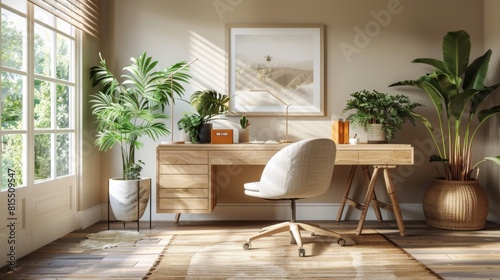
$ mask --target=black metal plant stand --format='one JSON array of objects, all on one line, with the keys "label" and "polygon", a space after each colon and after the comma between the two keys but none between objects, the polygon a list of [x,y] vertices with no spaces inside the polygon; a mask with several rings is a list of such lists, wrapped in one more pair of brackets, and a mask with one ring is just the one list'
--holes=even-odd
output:
[{"label": "black metal plant stand", "polygon": [[[137,220],[131,221],[129,222],[136,222],[137,224],[137,232],[139,232],[140,228],[140,219],[139,215],[140,209],[140,184],[138,181],[137,188]],[[152,227],[152,197],[151,180],[149,180],[149,228],[151,231]],[[116,223],[118,222],[123,223],[123,227],[125,227],[125,221],[117,220],[110,220],[110,206],[109,185],[109,179],[108,182],[108,213],[107,218],[108,230],[110,230],[110,223]]]}]

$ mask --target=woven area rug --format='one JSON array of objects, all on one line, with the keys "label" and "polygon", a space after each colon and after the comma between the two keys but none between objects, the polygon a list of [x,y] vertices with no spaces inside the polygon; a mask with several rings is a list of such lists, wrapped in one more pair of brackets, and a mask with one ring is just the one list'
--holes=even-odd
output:
[{"label": "woven area rug", "polygon": [[306,257],[299,257],[297,245],[290,244],[290,235],[285,233],[253,241],[251,250],[243,250],[243,244],[253,232],[234,232],[221,231],[212,233],[196,234],[179,234],[174,236],[144,279],[303,279],[423,279],[442,279],[383,236],[376,233],[357,236],[352,233],[339,232],[352,239],[357,244],[349,246],[341,246],[336,243],[334,238],[317,236],[313,237],[302,234],[306,253]]},{"label": "woven area rug", "polygon": [[130,247],[135,245],[135,243],[145,237],[146,235],[138,232],[132,231],[106,230],[100,232],[87,235],[86,239],[80,242],[80,244],[69,250],[72,251],[97,250],[112,248],[113,247]]}]

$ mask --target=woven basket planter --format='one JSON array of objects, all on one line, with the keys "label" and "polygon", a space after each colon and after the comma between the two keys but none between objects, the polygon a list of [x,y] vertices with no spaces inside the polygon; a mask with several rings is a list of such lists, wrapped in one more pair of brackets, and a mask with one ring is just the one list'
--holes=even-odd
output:
[{"label": "woven basket planter", "polygon": [[435,179],[429,187],[424,196],[423,207],[426,223],[430,226],[441,229],[462,230],[473,230],[484,229],[489,209],[487,196],[483,189],[477,181],[448,181]]}]

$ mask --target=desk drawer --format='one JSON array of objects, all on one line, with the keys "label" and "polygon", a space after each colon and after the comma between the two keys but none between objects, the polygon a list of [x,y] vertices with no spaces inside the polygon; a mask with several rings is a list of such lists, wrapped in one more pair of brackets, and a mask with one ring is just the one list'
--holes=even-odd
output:
[{"label": "desk drawer", "polygon": [[158,164],[208,164],[208,151],[159,151],[158,156]]},{"label": "desk drawer", "polygon": [[405,150],[381,151],[375,151],[359,151],[359,164],[362,165],[409,165],[413,164],[413,151]]},{"label": "desk drawer", "polygon": [[159,174],[208,174],[208,165],[169,165],[161,164],[163,165],[159,165],[159,171],[158,169]]},{"label": "desk drawer", "polygon": [[159,201],[158,209],[161,210],[209,210],[208,204],[208,198],[185,198],[180,200],[176,198],[160,198]]},{"label": "desk drawer", "polygon": [[233,164],[248,165],[265,165],[273,155],[275,155],[277,151],[210,151],[210,164],[219,165]]},{"label": "desk drawer", "polygon": [[160,199],[167,198],[208,198],[208,188],[203,188],[205,189],[160,189],[159,191],[159,195]]},{"label": "desk drawer", "polygon": [[203,188],[208,189],[208,175],[159,175],[158,182],[158,187],[161,189],[189,188]]},{"label": "desk drawer", "polygon": [[354,165],[358,164],[359,159],[359,155],[358,151],[341,151],[337,150],[335,162],[336,165]]}]

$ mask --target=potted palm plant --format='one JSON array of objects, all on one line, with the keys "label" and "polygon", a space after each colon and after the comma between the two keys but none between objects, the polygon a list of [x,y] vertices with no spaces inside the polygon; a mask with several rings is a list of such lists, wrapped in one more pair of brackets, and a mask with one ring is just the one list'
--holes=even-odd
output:
[{"label": "potted palm plant", "polygon": [[[140,219],[147,205],[149,198],[151,178],[139,177],[143,162],[136,160],[135,154],[136,150],[144,147],[140,137],[149,137],[154,140],[171,133],[164,121],[168,116],[163,113],[166,106],[173,104],[175,95],[181,96],[184,92],[183,83],[187,83],[190,79],[185,62],[180,62],[161,70],[154,70],[158,63],[144,52],[136,58],[131,58],[131,63],[123,69],[125,73],[121,77],[123,81],[119,81],[109,69],[104,59],[100,56],[100,64],[90,68],[90,76],[93,86],[99,86],[100,90],[92,96],[92,114],[96,117],[97,127],[97,134],[95,143],[100,151],[107,151],[116,145],[120,145],[122,162],[122,177],[109,179],[109,202],[116,218],[122,221],[134,221]],[[137,199],[139,195],[139,215],[137,211]]]},{"label": "potted palm plant", "polygon": [[415,120],[412,113],[415,108],[423,105],[415,102],[411,102],[407,96],[401,95],[391,95],[375,90],[371,91],[365,90],[360,90],[349,95],[353,98],[348,100],[344,108],[343,113],[350,111],[352,112],[346,118],[353,126],[361,126],[367,132],[368,138],[368,143],[385,143],[392,140],[406,121],[410,121],[415,126]]},{"label": "potted palm plant", "polygon": [[211,121],[215,119],[219,115],[225,113],[228,109],[228,103],[230,98],[226,95],[219,93],[211,88],[206,90],[196,91],[190,96],[190,104],[196,111],[196,113],[185,113],[178,123],[179,129],[183,129],[189,136],[192,143],[211,143],[211,135],[212,125]]},{"label": "potted palm plant", "polygon": [[423,204],[426,220],[429,225],[437,228],[461,230],[469,230],[482,229],[485,225],[488,212],[488,200],[484,191],[477,180],[478,170],[478,164],[488,160],[500,164],[500,157],[486,157],[478,162],[473,163],[473,142],[480,128],[491,117],[500,113],[500,106],[494,106],[490,108],[481,107],[483,101],[493,94],[500,85],[498,83],[488,86],[484,85],[492,52],[489,50],[469,64],[471,46],[469,34],[462,30],[446,33],[442,45],[443,61],[431,58],[418,58],[411,62],[427,64],[435,69],[415,80],[408,80],[395,83],[390,86],[410,86],[422,89],[430,99],[436,111],[437,120],[434,124],[427,118],[419,114],[414,114],[415,118],[421,121],[427,129],[436,149],[437,153],[430,156],[430,162],[439,162],[442,168],[439,174],[425,193]]}]

